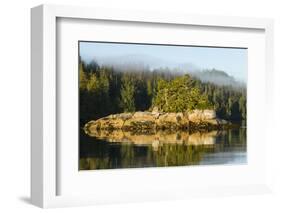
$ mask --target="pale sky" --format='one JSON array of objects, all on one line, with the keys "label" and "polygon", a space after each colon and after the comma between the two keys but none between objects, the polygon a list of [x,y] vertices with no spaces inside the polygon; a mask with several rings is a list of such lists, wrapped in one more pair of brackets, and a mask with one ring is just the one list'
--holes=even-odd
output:
[{"label": "pale sky", "polygon": [[138,44],[116,43],[88,42],[79,42],[79,52],[81,57],[85,62],[89,62],[94,59],[99,63],[99,59],[115,58],[120,59],[121,57],[123,61],[130,60],[128,56],[134,56],[143,57],[148,66],[152,66],[153,60],[161,62],[167,66],[172,68],[177,65],[186,64],[191,64],[200,69],[213,69],[213,68],[224,71],[238,80],[246,82],[247,80],[247,49],[239,48],[225,48],[205,47],[183,46],[161,45]]}]

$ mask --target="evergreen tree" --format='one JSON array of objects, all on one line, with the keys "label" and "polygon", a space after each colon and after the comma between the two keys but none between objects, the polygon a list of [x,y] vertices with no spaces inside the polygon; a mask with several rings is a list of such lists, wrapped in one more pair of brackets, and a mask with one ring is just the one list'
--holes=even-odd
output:
[{"label": "evergreen tree", "polygon": [[135,110],[135,103],[134,99],[135,89],[134,84],[128,75],[126,75],[122,78],[121,95],[121,105],[124,111],[127,112],[134,112]]},{"label": "evergreen tree", "polygon": [[199,89],[189,75],[184,76],[175,78],[175,79],[169,82],[163,80],[159,80],[158,84],[158,88],[157,95],[154,101],[154,106],[157,106],[159,110],[166,112],[180,112],[189,111],[195,109],[201,109],[210,108],[211,106],[207,99],[206,95],[201,94]]},{"label": "evergreen tree", "polygon": [[97,92],[99,88],[99,81],[96,75],[96,74],[93,73],[90,77],[90,78],[87,83],[86,86],[86,87],[88,91],[94,93],[92,92]]},{"label": "evergreen tree", "polygon": [[80,80],[79,85],[80,90],[86,90],[87,88],[87,82],[88,80],[86,75],[84,71],[83,65],[81,62],[79,65],[79,82]]}]

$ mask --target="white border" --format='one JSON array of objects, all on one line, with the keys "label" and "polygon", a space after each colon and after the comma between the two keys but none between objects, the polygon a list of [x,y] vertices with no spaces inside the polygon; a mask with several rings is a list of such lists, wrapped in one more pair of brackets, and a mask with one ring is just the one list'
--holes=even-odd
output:
[{"label": "white border", "polygon": [[[56,124],[56,49],[56,17],[93,19],[104,20],[113,20],[143,22],[162,24],[191,25],[208,26],[217,26],[230,28],[248,28],[265,30],[266,38],[266,90],[267,104],[269,109],[273,108],[270,92],[273,87],[272,83],[273,75],[273,46],[272,35],[273,25],[272,20],[266,19],[242,18],[207,16],[199,16],[180,14],[169,14],[153,13],[134,11],[128,11],[88,8],[43,5],[32,9],[32,106],[32,174],[31,172],[32,182],[31,196],[33,204],[43,207],[50,207],[80,205],[99,203],[137,201],[142,200],[143,196],[135,195],[121,196],[117,199],[99,199],[93,196],[56,196]],[[186,191],[174,188],[158,192],[159,197],[148,196],[148,200],[153,200],[212,195],[219,193],[220,195],[229,194],[240,194],[262,192],[269,190],[269,185],[266,181],[264,184],[234,186],[232,187],[216,187],[205,189],[197,187],[187,193]],[[266,146],[270,142],[266,139]]]},{"label": "white border", "polygon": [[[57,195],[84,195],[88,194],[104,200],[113,199],[114,192],[121,194],[143,194],[147,200],[149,191],[150,196],[158,196],[157,191],[166,188],[184,188],[188,191],[199,183],[201,187],[242,185],[264,183],[265,169],[264,158],[259,156],[265,156],[264,143],[258,141],[264,141],[264,134],[256,134],[256,132],[263,132],[264,124],[260,121],[265,108],[265,74],[264,70],[265,35],[264,30],[242,29],[231,29],[212,27],[201,27],[186,25],[171,26],[164,25],[156,26],[150,23],[131,23],[125,22],[59,18],[57,22],[57,80],[59,84],[57,88],[58,103],[57,116],[58,121],[57,125],[58,137],[57,144],[59,145],[57,163],[58,168],[57,175]],[[248,75],[250,80],[247,87],[248,95],[247,106],[248,110],[247,119],[248,126],[247,131],[247,155],[248,161],[247,165],[229,165],[193,167],[187,166],[182,168],[178,167],[140,169],[122,169],[90,171],[79,171],[77,163],[79,161],[77,139],[79,134],[78,117],[78,77],[77,73],[78,67],[78,40],[94,41],[129,42],[137,43],[154,44],[196,45],[222,47],[242,47],[247,48]]]}]

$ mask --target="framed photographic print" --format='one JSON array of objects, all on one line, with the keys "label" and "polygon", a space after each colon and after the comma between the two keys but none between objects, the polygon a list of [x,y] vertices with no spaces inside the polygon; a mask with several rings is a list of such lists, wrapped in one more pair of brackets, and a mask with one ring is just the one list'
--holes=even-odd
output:
[{"label": "framed photographic print", "polygon": [[270,116],[265,112],[273,106],[270,91],[272,86],[273,70],[272,56],[273,56],[272,20],[266,19],[185,15],[187,14],[166,14],[137,11],[110,10],[106,12],[97,8],[90,8],[44,5],[32,9],[32,29],[31,33],[32,49],[32,180],[31,197],[34,204],[43,207],[85,205],[101,203],[134,202],[146,200],[160,200],[213,195],[224,195],[261,193],[270,191],[270,170],[268,166],[266,147],[270,145]]}]

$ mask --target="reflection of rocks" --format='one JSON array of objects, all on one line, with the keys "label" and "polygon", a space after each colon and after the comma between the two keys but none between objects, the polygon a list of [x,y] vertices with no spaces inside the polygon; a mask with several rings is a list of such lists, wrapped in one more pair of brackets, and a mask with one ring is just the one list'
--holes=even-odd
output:
[{"label": "reflection of rocks", "polygon": [[145,112],[125,113],[110,115],[106,117],[101,118],[97,120],[88,122],[85,126],[85,131],[92,132],[98,130],[119,130],[137,132],[149,131],[164,130],[174,130],[172,131],[181,130],[214,130],[226,128],[230,127],[231,125],[229,122],[216,118],[216,114],[214,110],[195,110],[188,113],[162,113],[155,110],[151,112]]},{"label": "reflection of rocks", "polygon": [[215,138],[217,137],[218,133],[217,131],[212,131],[210,132],[204,133],[198,132],[191,134],[190,134],[188,142],[189,145],[214,145],[215,143]]},{"label": "reflection of rocks", "polygon": [[204,132],[198,132],[190,134],[188,131],[179,131],[175,132],[167,131],[159,131],[152,133],[144,134],[134,133],[130,131],[115,130],[111,131],[103,130],[95,130],[97,131],[85,132],[90,136],[94,137],[98,139],[103,140],[110,142],[128,143],[132,143],[135,145],[152,145],[153,149],[156,150],[163,144],[175,144],[198,145],[211,146],[215,144],[215,139],[219,132],[215,131],[208,132],[202,133]]}]

